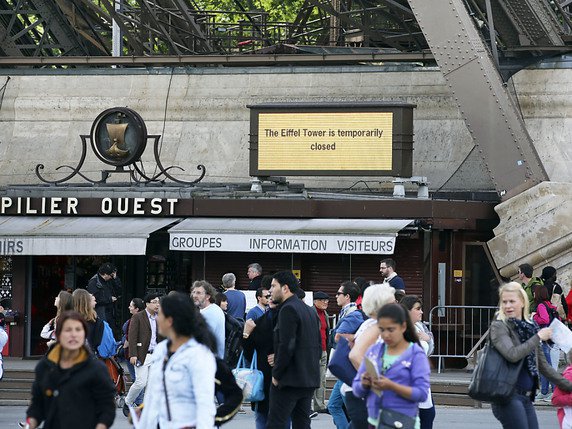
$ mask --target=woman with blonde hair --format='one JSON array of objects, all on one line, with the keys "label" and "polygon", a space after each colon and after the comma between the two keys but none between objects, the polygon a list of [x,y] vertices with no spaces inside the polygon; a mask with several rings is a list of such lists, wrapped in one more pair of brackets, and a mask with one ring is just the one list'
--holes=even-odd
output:
[{"label": "woman with blonde hair", "polygon": [[73,309],[72,300],[72,296],[69,292],[62,290],[56,297],[54,301],[54,305],[56,308],[56,316],[47,323],[42,329],[40,336],[48,341],[47,344],[49,348],[56,342],[55,333],[57,322],[58,319],[63,312]]},{"label": "woman with blonde hair", "polygon": [[376,284],[369,287],[364,291],[362,303],[362,309],[369,318],[362,324],[356,333],[355,343],[349,356],[350,360],[356,369],[360,366],[363,359],[368,348],[378,340],[379,336],[379,330],[377,326],[377,314],[380,308],[386,304],[395,302],[395,289],[387,284]]},{"label": "woman with blonde hair", "polygon": [[502,286],[499,290],[499,309],[496,320],[491,323],[490,332],[490,341],[495,348],[507,361],[516,363],[522,360],[523,363],[513,395],[507,403],[492,403],[493,414],[502,425],[504,429],[535,429],[539,427],[534,407],[532,402],[539,384],[539,372],[563,390],[572,391],[572,383],[564,378],[549,365],[541,348],[541,341],[550,341],[552,334],[552,329],[546,327],[541,329],[530,319],[528,296],[522,286],[515,281]]},{"label": "woman with blonde hair", "polygon": [[87,328],[86,340],[92,351],[96,352],[98,347],[101,343],[103,337],[104,325],[102,320],[97,315],[95,310],[96,300],[94,296],[84,289],[77,289],[72,293],[73,310],[79,313],[85,320],[87,324]]}]

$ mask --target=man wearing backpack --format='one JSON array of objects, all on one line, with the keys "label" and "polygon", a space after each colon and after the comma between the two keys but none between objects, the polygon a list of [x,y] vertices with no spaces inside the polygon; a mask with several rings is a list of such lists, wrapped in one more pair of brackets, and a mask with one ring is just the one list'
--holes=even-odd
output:
[{"label": "man wearing backpack", "polygon": [[[330,338],[333,334],[333,345],[336,345],[342,335],[349,341],[353,341],[353,336],[361,324],[364,320],[363,313],[357,309],[356,301],[360,294],[360,290],[358,285],[351,281],[345,281],[340,286],[336,294],[336,303],[341,309],[337,324],[330,334]],[[343,398],[340,390],[344,383],[339,379],[334,386],[328,401],[327,408],[337,429],[346,429],[350,423],[343,409]]]},{"label": "man wearing backpack", "polygon": [[244,326],[244,322],[230,315],[227,308],[228,298],[225,294],[219,293],[215,299],[215,303],[223,310],[225,318],[225,339],[224,362],[232,369],[236,368],[242,349],[241,345]]},{"label": "man wearing backpack", "polygon": [[543,280],[544,284],[547,288],[549,299],[551,302],[557,309],[561,320],[566,320],[568,315],[568,306],[565,298],[563,294],[563,290],[561,286],[557,281],[557,270],[551,266],[547,266],[543,268],[542,273],[540,277]]},{"label": "man wearing backpack", "polygon": [[537,286],[543,285],[543,281],[537,277],[533,277],[533,267],[529,264],[525,263],[518,266],[518,277],[523,287],[527,294],[529,300],[531,313],[536,310],[536,306],[534,303],[534,293]]}]

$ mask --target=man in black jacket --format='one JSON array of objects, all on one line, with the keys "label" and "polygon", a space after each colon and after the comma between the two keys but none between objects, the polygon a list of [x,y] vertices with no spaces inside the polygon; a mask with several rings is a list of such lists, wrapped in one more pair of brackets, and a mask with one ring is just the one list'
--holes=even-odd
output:
[{"label": "man in black jacket", "polygon": [[272,385],[270,389],[270,399],[267,429],[283,429],[290,416],[293,429],[309,429],[310,425],[311,402],[314,390],[320,385],[320,359],[321,355],[319,321],[316,313],[299,298],[296,294],[300,289],[296,278],[291,271],[282,271],[273,275],[270,292],[274,302],[280,305],[277,324],[274,330],[274,356],[272,374]]},{"label": "man in black jacket", "polygon": [[108,322],[112,329],[115,327],[114,312],[114,305],[120,292],[119,288],[121,283],[116,276],[117,269],[111,263],[106,262],[99,267],[98,272],[88,281],[87,291],[96,297],[96,305],[95,309],[99,318]]}]

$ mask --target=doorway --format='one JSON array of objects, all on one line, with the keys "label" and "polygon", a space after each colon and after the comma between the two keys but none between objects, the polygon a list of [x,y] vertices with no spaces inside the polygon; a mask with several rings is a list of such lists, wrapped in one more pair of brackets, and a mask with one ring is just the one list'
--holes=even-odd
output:
[{"label": "doorway", "polygon": [[501,278],[492,260],[492,258],[485,243],[479,242],[468,242],[464,243],[463,256],[463,301],[465,306],[496,306],[498,303],[498,290],[501,283]]}]

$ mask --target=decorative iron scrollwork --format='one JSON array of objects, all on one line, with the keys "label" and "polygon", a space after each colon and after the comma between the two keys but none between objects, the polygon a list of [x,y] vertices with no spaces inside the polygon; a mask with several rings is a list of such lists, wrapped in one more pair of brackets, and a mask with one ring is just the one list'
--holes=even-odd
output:
[{"label": "decorative iron scrollwork", "polygon": [[[148,135],[145,123],[140,115],[132,109],[119,107],[115,107],[104,111],[97,117],[92,126],[90,135],[80,135],[82,146],[82,152],[77,166],[63,165],[59,166],[54,170],[70,169],[71,173],[67,176],[58,180],[49,180],[41,175],[45,167],[43,164],[37,164],[35,170],[36,175],[42,182],[55,185],[67,182],[77,175],[89,182],[95,184],[105,183],[112,173],[127,173],[134,182],[141,184],[157,182],[164,183],[167,179],[183,185],[193,185],[201,181],[206,173],[206,167],[200,163],[197,167],[201,175],[193,181],[187,181],[175,178],[169,171],[174,170],[185,171],[182,167],[176,166],[164,167],[160,159],[160,135]],[[114,166],[116,170],[101,170],[102,176],[100,180],[95,180],[88,177],[80,171],[86,159],[88,140],[94,153],[102,162]],[[147,175],[137,163],[141,163],[141,157],[149,139],[153,140],[154,148],[153,152],[158,171],[151,176]]]}]

